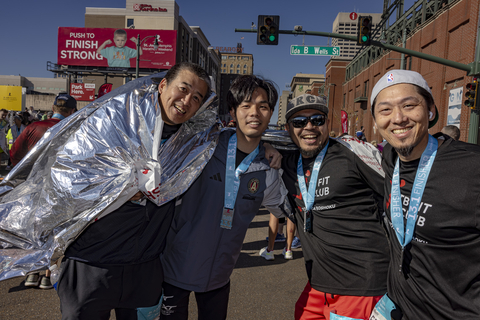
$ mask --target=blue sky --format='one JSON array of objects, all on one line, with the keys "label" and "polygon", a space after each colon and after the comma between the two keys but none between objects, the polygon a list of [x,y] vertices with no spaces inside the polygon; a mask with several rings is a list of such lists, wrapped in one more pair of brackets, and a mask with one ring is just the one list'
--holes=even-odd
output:
[{"label": "blue sky", "polygon": [[[293,30],[295,25],[303,25],[303,30],[331,32],[333,22],[338,12],[381,13],[383,9],[383,0],[372,0],[366,1],[344,0],[328,1],[324,0],[300,1],[277,0],[272,1],[245,0],[241,1],[213,0],[177,0],[181,14],[189,25],[201,27],[212,46],[233,47],[239,42],[243,42],[244,52],[254,54],[254,73],[275,81],[280,92],[284,90],[296,73],[305,73],[324,74],[329,57],[307,56],[290,56],[290,45],[302,45],[302,36],[279,35],[279,46],[256,46],[256,33],[235,33],[235,28],[249,29],[252,22],[257,23],[257,15],[280,15],[280,30]],[[63,0],[33,0],[15,1],[11,0],[3,3],[0,12],[0,41],[1,45],[0,62],[0,75],[20,75],[30,77],[53,77],[52,73],[46,70],[47,61],[56,62],[57,56],[57,27],[84,27],[85,7],[125,8],[126,0],[85,0],[81,1]],[[324,37],[305,36],[305,45],[316,45],[325,46],[329,44],[329,39]],[[410,6],[414,0],[406,0],[405,9]],[[276,114],[271,122],[276,122]]]}]

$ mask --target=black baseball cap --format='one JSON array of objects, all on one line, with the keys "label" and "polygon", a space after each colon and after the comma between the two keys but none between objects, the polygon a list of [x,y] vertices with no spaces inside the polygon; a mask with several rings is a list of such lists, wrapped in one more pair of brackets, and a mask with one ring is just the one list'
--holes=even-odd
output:
[{"label": "black baseball cap", "polygon": [[65,101],[65,103],[63,106],[74,109],[76,109],[77,105],[77,101],[71,96],[65,93],[61,93],[55,98],[54,105],[57,106],[58,106],[58,101],[61,100]]}]

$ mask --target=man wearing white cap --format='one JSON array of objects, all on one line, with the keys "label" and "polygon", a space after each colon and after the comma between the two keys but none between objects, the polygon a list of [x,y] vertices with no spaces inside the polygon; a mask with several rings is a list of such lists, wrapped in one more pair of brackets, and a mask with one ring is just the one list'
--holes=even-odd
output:
[{"label": "man wearing white cap", "polygon": [[428,129],[436,123],[438,116],[432,93],[426,81],[419,73],[405,70],[391,70],[378,81],[372,92],[371,99],[372,111],[379,133],[390,143],[384,148],[385,194],[385,226],[389,240],[391,256],[387,286],[388,294],[377,305],[370,319],[480,319],[480,183],[478,179],[480,175],[480,147],[451,139],[442,133],[435,137],[428,134]]}]

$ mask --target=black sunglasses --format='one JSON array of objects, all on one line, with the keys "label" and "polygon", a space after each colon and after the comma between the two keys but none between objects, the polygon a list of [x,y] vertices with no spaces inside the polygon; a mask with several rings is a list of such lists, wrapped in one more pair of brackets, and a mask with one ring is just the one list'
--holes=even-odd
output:
[{"label": "black sunglasses", "polygon": [[309,120],[313,126],[320,126],[324,125],[326,120],[326,116],[322,114],[318,114],[320,115],[313,115],[309,117],[300,116],[294,118],[289,121],[293,126],[295,128],[303,128],[308,125]]}]

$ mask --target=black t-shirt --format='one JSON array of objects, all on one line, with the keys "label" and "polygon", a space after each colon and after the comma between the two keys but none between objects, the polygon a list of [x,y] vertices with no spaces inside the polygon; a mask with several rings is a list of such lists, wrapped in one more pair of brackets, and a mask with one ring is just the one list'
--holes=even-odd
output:
[{"label": "black t-shirt", "polygon": [[[401,272],[400,273],[401,247],[391,223],[390,210],[391,179],[398,153],[389,145],[385,146],[383,154],[384,158],[383,166],[386,174],[385,185],[385,207],[386,211],[385,224],[390,241],[391,259],[387,284],[389,297],[402,309],[405,319],[415,320],[420,319],[480,319],[480,168],[480,147],[448,138],[439,148],[428,178],[419,209],[412,242],[406,246]],[[408,211],[412,187],[419,163],[418,160],[404,163],[400,161],[400,183],[401,199],[404,215]]]},{"label": "black t-shirt", "polygon": [[[65,257],[94,265],[104,266],[109,265],[125,265],[145,262],[159,257],[165,246],[165,239],[171,223],[175,207],[175,201],[170,201],[159,207],[148,199],[145,206],[133,203],[129,201],[111,213],[89,225],[67,249],[65,253]],[[166,140],[178,131],[181,125],[170,125],[164,124],[162,135],[162,140]]]},{"label": "black t-shirt", "polygon": [[[369,167],[357,156],[340,143],[330,139],[330,144],[318,175],[316,193],[312,219],[313,233],[304,233],[304,204],[297,180],[297,167],[299,152],[283,152],[282,167],[284,171],[283,178],[286,186],[295,203],[295,216],[304,254],[308,278],[312,287],[316,290],[332,294],[362,296],[372,296],[383,295],[386,291],[386,282],[388,263],[388,246],[381,220],[381,206],[383,195],[383,177]],[[308,185],[315,158],[303,159],[303,167]]]}]

